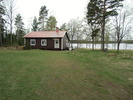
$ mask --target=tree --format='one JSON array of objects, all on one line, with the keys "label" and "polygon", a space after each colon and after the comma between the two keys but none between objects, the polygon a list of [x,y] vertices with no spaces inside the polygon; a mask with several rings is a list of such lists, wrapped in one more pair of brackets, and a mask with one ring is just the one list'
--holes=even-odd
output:
[{"label": "tree", "polygon": [[60,30],[63,31],[67,31],[67,30],[66,26],[67,27],[66,23],[64,23],[60,26]]},{"label": "tree", "polygon": [[15,19],[15,23],[17,30],[16,28],[16,32],[18,43],[19,45],[23,45],[23,41],[24,31],[24,24],[22,20],[22,18],[20,14],[17,14],[16,18]]},{"label": "tree", "polygon": [[122,3],[121,2],[125,0],[97,0],[93,1],[95,0],[90,0],[90,3],[88,4],[88,8],[92,10],[88,10],[92,13],[89,15],[88,13],[88,16],[92,18],[97,19],[97,21],[93,23],[96,23],[100,25],[101,25],[101,46],[102,44],[101,50],[104,51],[104,43],[105,31],[105,27],[106,21],[109,17],[113,16],[117,16],[118,15],[117,11],[118,7],[121,7],[122,5]]},{"label": "tree", "polygon": [[40,31],[44,31],[45,29],[45,24],[47,23],[45,23],[47,19],[48,13],[48,11],[45,5],[40,8],[39,17],[39,29]]},{"label": "tree", "polygon": [[115,17],[115,26],[116,34],[117,48],[117,52],[119,52],[120,43],[122,42],[123,38],[131,32],[131,29],[132,25],[131,20],[133,19],[132,15],[133,15],[132,13],[127,11],[128,10],[120,10],[119,15]]},{"label": "tree", "polygon": [[104,42],[105,28],[106,21],[109,17],[113,16],[117,16],[118,15],[117,11],[118,7],[122,7],[123,5],[121,2],[125,0],[99,0],[99,5],[101,16],[101,30],[102,28],[101,38],[102,48],[101,48],[103,52],[104,50]]},{"label": "tree", "polygon": [[[67,25],[68,34],[70,38],[71,42],[72,43],[73,43],[73,40],[79,40],[80,39],[82,34],[81,35],[82,27],[82,22],[79,20],[75,19],[71,19]],[[73,47],[71,44],[71,48],[73,48]],[[78,42],[77,41],[77,43],[78,43]],[[78,47],[78,44],[77,45]]]},{"label": "tree", "polygon": [[14,18],[15,6],[15,0],[4,0],[5,11],[7,19],[6,22],[7,20],[7,25],[8,23],[10,30],[9,28],[10,32],[10,44],[12,47],[13,41],[12,41],[13,27]]},{"label": "tree", "polygon": [[[92,37],[91,39],[91,30],[87,22],[87,19],[85,17],[83,20],[83,36],[85,41],[88,42],[86,41],[91,41]],[[88,48],[88,43],[86,43],[86,48]],[[90,49],[90,45],[89,43],[89,47]]]},{"label": "tree", "polygon": [[38,31],[38,22],[36,17],[35,16],[32,24],[32,31]]},{"label": "tree", "polygon": [[4,45],[3,44],[3,38],[4,26],[4,22],[5,22],[3,17],[5,14],[4,6],[2,5],[2,1],[4,0],[1,0],[0,3],[0,46]]},{"label": "tree", "polygon": [[96,37],[97,37],[100,30],[100,22],[101,24],[100,14],[98,14],[99,12],[99,8],[97,4],[98,4],[98,1],[96,0],[90,0],[90,2],[88,4],[87,9],[87,13],[86,18],[87,16],[87,22],[90,27],[91,31],[92,43],[92,50],[94,50],[94,45]]},{"label": "tree", "polygon": [[48,19],[47,24],[47,30],[51,31],[55,30],[57,22],[56,18],[54,16],[50,16]]},{"label": "tree", "polygon": [[108,49],[108,45],[110,38],[110,28],[108,28],[104,31],[106,32],[105,37],[106,48]]}]

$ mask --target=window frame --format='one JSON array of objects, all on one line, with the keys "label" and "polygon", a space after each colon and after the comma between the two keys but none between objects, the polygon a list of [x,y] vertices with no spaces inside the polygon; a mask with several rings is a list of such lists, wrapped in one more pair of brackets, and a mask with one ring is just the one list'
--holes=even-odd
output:
[{"label": "window frame", "polygon": [[[47,39],[41,39],[41,46],[47,46]],[[46,41],[44,43],[46,44],[42,44],[42,41]]]},{"label": "window frame", "polygon": [[[36,39],[30,39],[30,44],[31,46],[35,46],[36,45]],[[32,44],[32,40],[33,42],[34,40],[35,44]]]}]

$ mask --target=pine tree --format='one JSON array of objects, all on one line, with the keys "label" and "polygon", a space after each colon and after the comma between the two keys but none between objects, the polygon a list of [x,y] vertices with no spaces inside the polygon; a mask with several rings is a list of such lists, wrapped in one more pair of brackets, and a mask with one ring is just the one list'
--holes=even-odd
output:
[{"label": "pine tree", "polygon": [[45,28],[45,24],[47,23],[45,23],[47,19],[48,13],[48,11],[45,5],[40,8],[39,17],[39,27],[40,25],[39,30],[42,31],[47,30]]},{"label": "pine tree", "polygon": [[63,23],[60,27],[60,30],[63,31],[67,31],[67,28],[65,27],[67,27],[66,24],[67,23]]},{"label": "pine tree", "polygon": [[32,27],[32,31],[38,31],[38,22],[36,17],[35,16],[33,22]]},{"label": "pine tree", "polygon": [[94,0],[90,0],[89,4],[88,2],[87,11],[87,17],[86,15],[88,24],[90,27],[91,31],[92,45],[92,50],[94,50],[94,47],[95,39],[98,35],[98,33],[100,30],[100,25],[101,21],[99,12],[99,8],[97,4],[98,4],[98,1]]},{"label": "pine tree", "polygon": [[123,4],[121,2],[125,0],[98,0],[99,4],[98,4],[100,11],[101,17],[100,15],[101,19],[101,30],[102,28],[101,39],[102,47],[101,48],[103,52],[105,48],[104,45],[104,44],[105,40],[104,42],[105,32],[105,27],[106,21],[109,17],[113,16],[117,16],[118,15],[117,10],[118,8],[123,6]]},{"label": "pine tree", "polygon": [[16,29],[17,40],[19,45],[23,45],[23,44],[24,40],[23,42],[24,30],[24,24],[22,20],[22,16],[19,14],[18,14],[15,19],[15,23],[17,30]]},{"label": "pine tree", "polygon": [[57,22],[55,17],[54,16],[50,16],[48,19],[47,24],[47,30],[51,31],[55,30]]}]

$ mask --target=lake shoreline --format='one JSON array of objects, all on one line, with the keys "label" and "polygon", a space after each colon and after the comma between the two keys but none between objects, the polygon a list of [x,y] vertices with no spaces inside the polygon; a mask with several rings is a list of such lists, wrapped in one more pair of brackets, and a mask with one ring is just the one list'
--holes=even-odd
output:
[{"label": "lake shoreline", "polygon": [[[70,43],[70,47],[71,45],[74,49],[79,48],[87,48],[92,49],[92,45],[94,44],[90,43]],[[133,50],[133,44],[125,43],[121,43],[120,46],[120,50]],[[117,43],[105,43],[105,48],[115,50],[117,49]],[[94,45],[94,49],[101,49],[101,44],[99,43],[95,43]]]}]

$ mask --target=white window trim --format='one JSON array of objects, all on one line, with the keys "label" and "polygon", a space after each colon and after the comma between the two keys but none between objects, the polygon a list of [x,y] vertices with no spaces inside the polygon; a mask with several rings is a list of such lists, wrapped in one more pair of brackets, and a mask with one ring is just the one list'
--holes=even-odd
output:
[{"label": "white window trim", "polygon": [[[47,46],[47,42],[47,39],[41,39],[41,46]],[[46,43],[44,44],[42,44],[42,41],[45,41]]]},{"label": "white window trim", "polygon": [[[30,39],[30,44],[31,46],[35,46],[36,44],[36,39]],[[32,44],[32,41],[35,41],[35,44]]]}]

